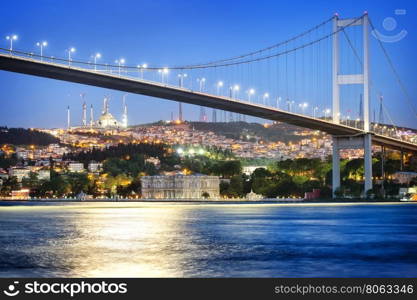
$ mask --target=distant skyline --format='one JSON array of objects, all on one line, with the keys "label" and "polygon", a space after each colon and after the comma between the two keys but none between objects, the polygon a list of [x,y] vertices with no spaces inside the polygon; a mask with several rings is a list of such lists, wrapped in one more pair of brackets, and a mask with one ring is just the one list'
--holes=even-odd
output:
[{"label": "distant skyline", "polygon": [[[93,53],[102,52],[102,61],[111,63],[116,59],[123,57],[129,65],[144,63],[169,66],[195,63],[228,57],[265,47],[293,36],[330,17],[336,12],[343,18],[360,16],[365,10],[369,12],[375,26],[385,35],[396,34],[405,28],[407,35],[397,43],[384,43],[416,107],[417,86],[415,82],[417,77],[417,62],[414,57],[417,50],[417,3],[413,1],[392,1],[381,3],[374,1],[245,1],[157,1],[63,1],[41,0],[34,2],[4,2],[0,14],[0,46],[4,48],[9,46],[6,35],[14,33],[20,35],[13,47],[39,52],[34,43],[45,40],[49,41],[43,54],[65,57],[65,48],[76,47],[75,57],[86,61]],[[73,124],[81,123],[82,105],[80,94],[84,92],[87,105],[94,104],[96,119],[99,115],[104,95],[110,95],[110,111],[117,119],[121,120],[123,92],[0,71],[0,91],[1,111],[0,126],[21,127],[44,127],[49,128],[66,126],[66,107],[70,105]],[[379,64],[385,63],[379,50],[373,57],[372,74],[384,88],[385,104],[396,124],[409,127],[417,128],[417,120],[394,78],[385,65],[383,74],[378,73]],[[170,119],[172,111],[176,118],[178,103],[129,93],[126,98],[129,108],[129,124],[135,124]],[[184,119],[196,120],[199,115],[199,107],[183,104]],[[384,31],[383,21],[388,17],[394,18],[397,27],[391,32]],[[397,9],[404,9],[406,14],[398,16],[393,13]],[[377,108],[379,104],[374,101],[372,108]],[[207,112],[211,118],[211,109],[206,108]]]}]

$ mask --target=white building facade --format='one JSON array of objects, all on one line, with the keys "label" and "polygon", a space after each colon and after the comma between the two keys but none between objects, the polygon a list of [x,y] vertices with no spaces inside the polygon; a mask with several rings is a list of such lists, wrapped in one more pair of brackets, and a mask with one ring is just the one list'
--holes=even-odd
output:
[{"label": "white building facade", "polygon": [[197,175],[175,175],[173,176],[144,176],[141,178],[142,188],[142,198],[147,199],[175,199],[192,200],[215,199],[219,198],[219,188],[220,182],[219,177],[215,176]]}]

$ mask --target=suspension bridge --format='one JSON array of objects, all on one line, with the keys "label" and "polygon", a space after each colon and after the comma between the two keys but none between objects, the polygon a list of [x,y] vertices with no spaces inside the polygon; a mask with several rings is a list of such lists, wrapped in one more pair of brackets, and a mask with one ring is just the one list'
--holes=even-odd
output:
[{"label": "suspension bridge", "polygon": [[[212,121],[243,121],[248,116],[291,124],[302,127],[325,132],[333,136],[333,192],[340,186],[340,150],[353,148],[364,149],[365,191],[372,189],[372,144],[380,145],[383,153],[386,147],[405,152],[417,152],[417,137],[401,134],[401,128],[397,126],[382,100],[370,75],[370,29],[374,29],[367,13],[356,18],[342,19],[336,15],[294,37],[268,47],[241,55],[202,63],[177,66],[125,65],[125,59],[118,59],[113,64],[97,63],[98,54],[94,56],[94,61],[75,60],[70,56],[74,49],[67,49],[68,58],[47,56],[26,51],[12,49],[0,48],[0,69],[9,71],[106,88],[164,99],[178,101],[179,105],[178,118],[182,120],[182,102],[200,106],[200,121],[205,121],[209,118],[204,108],[212,108]],[[405,104],[409,106],[415,120],[417,116],[415,108],[396,69],[382,43],[378,40],[378,44],[403,95]],[[379,123],[375,116],[375,109],[379,109]],[[385,116],[389,122],[384,123]],[[372,106],[374,115],[372,120]]]}]

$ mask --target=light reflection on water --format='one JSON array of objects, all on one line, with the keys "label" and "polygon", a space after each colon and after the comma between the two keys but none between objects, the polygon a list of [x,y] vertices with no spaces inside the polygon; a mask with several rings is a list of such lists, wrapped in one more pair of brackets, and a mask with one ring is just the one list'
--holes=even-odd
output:
[{"label": "light reflection on water", "polygon": [[411,204],[393,205],[293,205],[217,205],[150,203],[122,203],[32,204],[4,206],[8,203],[1,203],[0,211],[0,276],[101,277],[321,277],[417,277],[417,205]]}]

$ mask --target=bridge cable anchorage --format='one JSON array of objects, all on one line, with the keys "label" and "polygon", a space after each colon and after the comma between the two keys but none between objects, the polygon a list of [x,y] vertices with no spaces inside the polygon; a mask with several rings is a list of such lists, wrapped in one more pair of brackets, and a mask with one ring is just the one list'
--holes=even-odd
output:
[{"label": "bridge cable anchorage", "polygon": [[[397,81],[409,104],[413,111],[416,118],[417,118],[417,109],[415,108],[410,96],[397,71],[386,49],[383,45],[381,40],[377,38],[378,43],[381,48],[386,59]],[[371,20],[369,18],[369,25],[370,23],[372,30],[376,30]]]},{"label": "bridge cable anchorage", "polygon": [[[358,61],[361,66],[362,67],[363,67],[363,63],[357,51],[348,35],[345,30],[343,30],[344,36],[346,39],[354,54]],[[388,117],[390,120],[391,124],[394,128],[396,132],[397,134],[398,132],[398,127],[393,120],[389,112],[385,106],[386,105],[382,104],[384,112]],[[374,84],[371,78],[370,82],[370,86],[374,88]],[[375,89],[371,89],[371,90],[375,91]],[[402,139],[402,136],[399,137]]]}]

